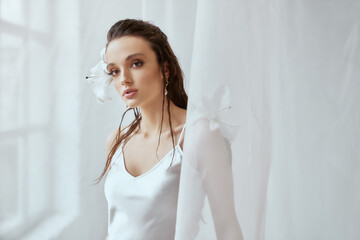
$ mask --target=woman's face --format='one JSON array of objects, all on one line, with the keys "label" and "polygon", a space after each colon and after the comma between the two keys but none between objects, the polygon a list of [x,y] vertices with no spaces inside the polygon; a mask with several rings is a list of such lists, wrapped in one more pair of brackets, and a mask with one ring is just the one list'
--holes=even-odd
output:
[{"label": "woman's face", "polygon": [[[111,41],[108,45],[106,53],[106,57],[107,69],[113,77],[113,83],[115,88],[122,98],[126,105],[130,107],[143,107],[150,104],[156,104],[161,99],[162,101],[163,87],[163,79],[160,66],[157,61],[156,54],[150,47],[150,43],[140,37],[130,36],[125,36]],[[166,72],[164,76],[168,77],[168,72]]]}]

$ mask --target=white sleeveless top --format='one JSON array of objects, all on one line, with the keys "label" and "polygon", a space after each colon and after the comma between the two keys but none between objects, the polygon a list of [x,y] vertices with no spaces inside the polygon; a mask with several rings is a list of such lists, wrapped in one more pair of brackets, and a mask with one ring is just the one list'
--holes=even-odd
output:
[{"label": "white sleeveless top", "polygon": [[104,190],[108,205],[108,240],[167,240],[174,239],[177,204],[182,155],[182,151],[179,145],[185,128],[185,124],[179,138],[178,142],[175,147],[175,151],[172,164],[173,149],[161,159],[158,163],[145,173],[136,177],[132,176],[125,168],[122,147],[122,142],[113,156],[110,169],[105,180]]}]

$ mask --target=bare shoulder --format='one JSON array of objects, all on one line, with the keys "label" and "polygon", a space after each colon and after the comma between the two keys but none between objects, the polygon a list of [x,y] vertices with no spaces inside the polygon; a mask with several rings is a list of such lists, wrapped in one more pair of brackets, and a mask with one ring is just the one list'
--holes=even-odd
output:
[{"label": "bare shoulder", "polygon": [[108,134],[106,142],[106,156],[108,155],[113,145],[116,135],[118,131],[118,129],[115,129],[113,130]]},{"label": "bare shoulder", "polygon": [[[186,112],[188,112],[184,109],[181,109],[178,114],[179,119],[181,123],[180,126],[180,127],[178,130],[180,134],[185,126],[186,122]],[[185,136],[185,131],[184,131],[182,136],[178,136],[182,138],[178,140],[180,140],[179,143],[180,146],[182,150],[183,149],[183,145]]]},{"label": "bare shoulder", "polygon": [[180,124],[182,126],[184,125],[186,121],[186,117],[187,111],[188,110],[184,109],[177,107],[177,108],[174,114],[175,118]]},{"label": "bare shoulder", "polygon": [[187,110],[185,109],[181,109],[180,114],[180,116],[182,117],[184,124],[186,122],[186,118]]},{"label": "bare shoulder", "polygon": [[186,121],[186,110],[184,109],[178,108],[174,114],[175,124],[174,128],[172,129],[174,130],[176,134],[180,134],[180,133],[185,125]]},{"label": "bare shoulder", "polygon": [[[119,129],[115,129],[111,131],[108,135],[106,142],[106,156],[110,153],[111,149],[113,146],[115,142],[115,139]],[[124,128],[125,127],[120,128],[123,130]]]}]

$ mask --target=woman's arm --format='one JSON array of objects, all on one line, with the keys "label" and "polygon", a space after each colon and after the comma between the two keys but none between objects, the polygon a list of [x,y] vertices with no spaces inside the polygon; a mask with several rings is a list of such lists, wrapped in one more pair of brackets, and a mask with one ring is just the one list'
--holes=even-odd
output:
[{"label": "woman's arm", "polygon": [[236,215],[234,199],[234,190],[233,178],[230,160],[227,155],[225,143],[221,136],[216,136],[212,139],[216,144],[216,148],[212,147],[208,153],[208,162],[206,168],[207,172],[204,176],[203,184],[206,193],[208,197],[214,221],[214,223],[218,239],[231,239],[242,240],[243,238],[239,223]]},{"label": "woman's arm", "polygon": [[234,188],[232,171],[231,166],[231,150],[226,143],[228,143],[226,139],[224,139],[219,129],[214,131],[210,131],[208,120],[198,120],[191,129],[196,129],[195,138],[198,155],[196,158],[197,163],[195,165],[198,169],[199,173],[202,177],[202,183],[210,205],[212,214],[217,237],[217,239],[236,240],[242,240],[243,238],[240,226],[236,214],[234,200]]}]

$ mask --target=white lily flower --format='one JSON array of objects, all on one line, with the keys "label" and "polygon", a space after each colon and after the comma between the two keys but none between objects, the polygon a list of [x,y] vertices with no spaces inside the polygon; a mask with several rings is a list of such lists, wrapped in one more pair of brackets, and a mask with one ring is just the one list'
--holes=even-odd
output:
[{"label": "white lily flower", "polygon": [[211,131],[213,131],[219,128],[223,136],[231,142],[235,139],[238,131],[239,125],[232,124],[227,122],[224,117],[224,111],[231,108],[230,103],[230,92],[229,88],[225,85],[220,85],[209,97],[203,96],[198,100],[190,102],[189,110],[191,111],[189,122],[192,123],[200,119],[205,118],[209,120],[209,127]]},{"label": "white lily flower", "polygon": [[91,69],[90,72],[91,72],[90,76],[86,78],[89,83],[93,85],[93,90],[95,94],[97,97],[98,102],[103,103],[107,101],[112,99],[107,92],[108,91],[108,87],[111,83],[112,79],[112,76],[108,75],[106,71],[107,66],[105,62],[105,48],[104,48],[100,51],[100,55],[101,59],[96,66]]}]

